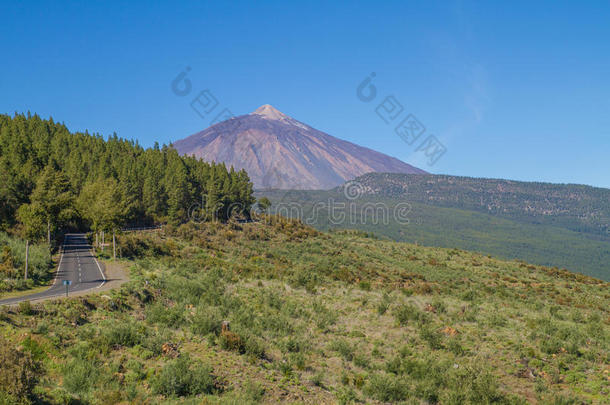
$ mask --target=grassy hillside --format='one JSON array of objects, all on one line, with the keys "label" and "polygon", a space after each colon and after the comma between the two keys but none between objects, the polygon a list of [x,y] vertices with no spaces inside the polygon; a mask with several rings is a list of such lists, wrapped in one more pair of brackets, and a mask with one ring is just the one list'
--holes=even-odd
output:
[{"label": "grassy hillside", "polygon": [[[156,234],[120,236],[120,253],[130,270],[132,281],[111,293],[3,310],[0,314],[0,362],[0,390],[4,398],[45,401],[51,403],[201,403],[204,397],[208,403],[300,402],[304,403],[403,402],[410,403],[604,403],[610,392],[610,284],[580,275],[516,261],[507,262],[456,249],[430,248],[410,244],[372,239],[353,231],[322,233],[293,221],[270,216],[266,223],[185,225]],[[222,327],[223,321],[230,321],[228,330]]]},{"label": "grassy hillside", "polygon": [[[402,198],[379,195],[365,195],[349,201],[341,191],[276,191],[256,191],[257,196],[268,196],[272,203],[271,212],[280,212],[284,215],[297,216],[320,230],[339,229],[358,229],[395,240],[421,244],[429,246],[452,247],[489,254],[506,259],[520,259],[537,264],[562,268],[610,281],[610,241],[597,234],[578,232],[561,226],[542,223],[536,224],[470,210],[442,207],[412,201],[411,196]],[[362,217],[362,207],[370,207],[375,204],[383,204],[387,209],[388,222],[384,223],[381,214],[374,219],[370,210]],[[328,206],[345,204],[345,208],[337,211],[349,214],[353,206],[353,215],[347,215],[344,221],[332,221]],[[408,223],[397,221],[393,214],[395,207],[405,203],[410,204],[411,209],[406,215]],[[317,208],[312,208],[321,203]]]}]

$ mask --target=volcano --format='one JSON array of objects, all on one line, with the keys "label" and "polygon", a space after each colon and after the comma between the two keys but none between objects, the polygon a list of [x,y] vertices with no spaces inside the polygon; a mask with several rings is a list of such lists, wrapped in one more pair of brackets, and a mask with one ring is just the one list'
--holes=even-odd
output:
[{"label": "volcano", "polygon": [[222,162],[237,169],[246,169],[256,189],[330,189],[366,173],[372,172],[422,174],[426,172],[397,159],[365,147],[337,138],[315,129],[281,112],[269,104],[265,104],[249,114],[238,116],[216,124],[200,132],[173,143],[173,147],[182,155],[192,155],[207,161]]}]

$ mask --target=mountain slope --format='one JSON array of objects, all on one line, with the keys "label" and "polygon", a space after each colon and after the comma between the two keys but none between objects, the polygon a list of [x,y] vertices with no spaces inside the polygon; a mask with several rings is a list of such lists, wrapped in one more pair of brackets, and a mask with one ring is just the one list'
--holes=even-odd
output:
[{"label": "mountain slope", "polygon": [[[255,193],[256,197],[267,196],[272,201],[271,212],[301,219],[321,230],[336,229],[357,229],[396,240],[427,245],[470,250],[509,259],[519,259],[542,265],[555,266],[610,281],[610,238],[608,222],[610,215],[610,190],[586,186],[522,182],[492,179],[480,179],[440,175],[407,175],[380,173],[371,173],[357,178],[343,186],[328,191],[306,190],[293,191],[275,190],[262,190]],[[406,221],[396,217],[407,205]]]},{"label": "mountain slope", "polygon": [[423,170],[416,168],[397,159],[358,145],[331,136],[302,123],[282,113],[269,105],[263,105],[251,114],[239,116],[212,126],[203,131],[173,143],[174,148],[182,155],[194,155],[207,161],[223,162],[227,165],[247,171],[256,188],[305,189],[327,189],[340,185],[345,181],[370,172],[417,173],[424,174]]},{"label": "mountain slope", "polygon": [[572,184],[560,184],[463,177],[443,175],[409,175],[386,173],[370,173],[355,179],[361,195],[376,195],[385,197],[405,199],[410,202],[419,202],[436,206],[471,210],[533,224],[544,224],[566,228],[578,232],[593,235],[604,240],[610,241],[610,189]]}]

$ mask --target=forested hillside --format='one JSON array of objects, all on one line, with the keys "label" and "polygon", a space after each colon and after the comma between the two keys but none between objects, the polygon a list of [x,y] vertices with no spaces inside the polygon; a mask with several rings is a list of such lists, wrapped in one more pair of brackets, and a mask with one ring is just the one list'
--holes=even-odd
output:
[{"label": "forested hillside", "polygon": [[603,240],[610,240],[610,189],[572,184],[559,184],[451,176],[445,175],[418,175],[383,173],[370,173],[354,179],[361,187],[361,193],[394,198],[402,198],[412,202],[418,202],[443,207],[471,210],[519,221],[524,223],[543,224],[562,227],[577,232],[587,233]]},{"label": "forested hillside", "polygon": [[[270,212],[301,219],[320,230],[339,229],[357,229],[394,240],[440,247],[457,248],[489,254],[499,258],[525,260],[532,263],[566,269],[610,281],[610,240],[599,233],[578,232],[549,218],[547,223],[541,216],[533,216],[517,218],[461,208],[453,208],[430,202],[420,202],[426,195],[412,192],[403,194],[367,193],[367,183],[363,182],[355,188],[363,187],[358,198],[348,199],[342,189],[325,191],[303,190],[294,191],[276,190],[254,192],[257,197],[267,196],[271,201]],[[408,211],[402,221],[398,221],[394,213],[407,206]],[[342,213],[346,220],[340,221],[336,220]],[[447,197],[460,195],[456,193],[446,193]]]},{"label": "forested hillside", "polygon": [[246,171],[229,170],[222,164],[207,163],[191,157],[182,157],[172,148],[167,146],[145,149],[136,142],[120,138],[115,134],[106,140],[99,134],[71,133],[65,125],[29,114],[0,115],[0,229],[20,225],[26,237],[33,239],[41,238],[62,227],[90,227],[95,230],[109,230],[128,224],[148,224],[167,221],[178,223],[186,220],[193,204],[204,204],[208,217],[215,216],[226,220],[231,209],[238,215],[247,216],[252,202],[252,186]]}]

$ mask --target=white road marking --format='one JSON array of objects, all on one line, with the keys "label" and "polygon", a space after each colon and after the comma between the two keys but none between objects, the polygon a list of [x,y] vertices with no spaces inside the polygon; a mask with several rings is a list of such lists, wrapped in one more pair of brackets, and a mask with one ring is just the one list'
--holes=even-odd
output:
[{"label": "white road marking", "polygon": [[64,245],[63,243],[61,247],[62,252],[60,256],[60,261],[59,261],[56,273],[53,284],[54,285],[56,284],[59,273],[61,266],[65,250]]},{"label": "white road marking", "polygon": [[106,280],[106,279],[97,259],[96,259],[94,254],[92,250],[91,252],[92,256],[95,262],[96,263],[101,275],[102,275],[103,281],[98,287],[95,288],[99,288],[101,287],[105,284]]},{"label": "white road marking", "polygon": [[[56,285],[58,280],[59,274],[65,253],[65,248],[66,242],[69,246],[71,244],[67,243],[70,238],[66,236],[66,239],[60,248],[61,252],[60,259],[57,269],[53,284],[49,289],[44,291],[44,293],[48,291]],[[103,282],[96,288],[100,288],[105,284],[107,280],[103,272],[99,263],[95,257],[92,250],[90,250],[91,256],[94,260],[103,279]],[[42,300],[46,300],[52,298],[58,297],[62,297],[66,294],[64,292],[56,294],[50,295],[44,295],[38,298],[34,298],[33,301]],[[13,303],[16,303],[25,300],[30,300],[29,296],[24,296]],[[77,250],[76,255],[80,267],[80,260],[79,255]],[[74,286],[68,286],[69,291],[74,291]],[[69,253],[68,256],[70,258],[74,258],[74,253]],[[85,291],[90,290],[88,287],[87,289],[81,291]],[[81,281],[81,277],[79,277],[79,282]],[[6,304],[0,304],[1,306]]]}]

